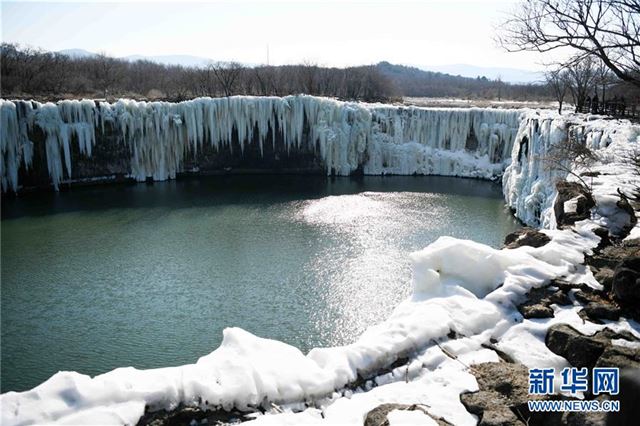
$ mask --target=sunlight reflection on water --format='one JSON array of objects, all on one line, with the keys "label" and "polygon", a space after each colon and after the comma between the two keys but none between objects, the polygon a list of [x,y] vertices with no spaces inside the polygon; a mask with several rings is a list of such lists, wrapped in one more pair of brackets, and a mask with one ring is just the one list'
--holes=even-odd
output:
[{"label": "sunlight reflection on water", "polygon": [[190,363],[219,346],[224,326],[239,326],[260,336],[283,340],[305,351],[317,346],[343,345],[352,342],[368,327],[383,320],[410,291],[409,253],[424,247],[442,235],[469,238],[495,246],[518,225],[505,210],[498,187],[488,182],[432,177],[337,179],[306,177],[232,177],[121,187],[87,188],[50,196],[42,195],[3,201],[2,242],[1,391],[22,390],[35,386],[59,370],[73,370],[93,375],[121,366],[148,368]]}]

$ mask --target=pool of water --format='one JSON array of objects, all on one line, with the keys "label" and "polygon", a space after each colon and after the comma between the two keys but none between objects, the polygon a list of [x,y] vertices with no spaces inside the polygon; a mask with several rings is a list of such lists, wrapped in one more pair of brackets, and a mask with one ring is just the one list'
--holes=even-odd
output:
[{"label": "pool of water", "polygon": [[444,235],[473,239],[499,248],[505,235],[519,226],[504,207],[499,185],[484,181],[438,177],[390,177],[338,178],[291,176],[230,176],[180,180],[162,183],[86,188],[55,194],[34,194],[3,200],[1,231],[1,391],[30,389],[62,369],[94,375],[122,366],[149,368],[191,363],[220,345],[223,327],[238,326],[258,335],[285,341],[307,352],[311,347],[341,345],[354,341],[365,328],[384,319],[410,292],[410,268],[407,255]]}]

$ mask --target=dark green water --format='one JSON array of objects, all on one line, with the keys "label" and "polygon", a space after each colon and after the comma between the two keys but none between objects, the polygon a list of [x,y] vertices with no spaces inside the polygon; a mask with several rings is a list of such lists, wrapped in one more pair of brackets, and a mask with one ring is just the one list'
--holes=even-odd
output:
[{"label": "dark green water", "polygon": [[290,176],[235,176],[124,186],[81,188],[66,193],[30,195],[2,201],[1,392],[30,389],[60,370],[73,370],[92,375],[123,366],[149,368],[191,363],[219,346],[222,328],[237,325],[258,335],[283,340],[306,351],[315,346],[341,345],[354,341],[365,328],[386,318],[395,305],[410,294],[409,252],[422,248],[442,235],[468,238],[498,247],[506,234],[519,227],[503,206],[499,185],[481,181],[438,177],[369,177],[357,179]]}]

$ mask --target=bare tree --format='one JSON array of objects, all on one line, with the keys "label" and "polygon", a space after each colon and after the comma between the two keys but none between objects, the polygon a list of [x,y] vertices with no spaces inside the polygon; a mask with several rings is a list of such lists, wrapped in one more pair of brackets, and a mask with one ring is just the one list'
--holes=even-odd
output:
[{"label": "bare tree", "polygon": [[210,68],[220,84],[222,88],[224,96],[232,96],[237,85],[240,77],[244,69],[242,65],[236,62],[218,62],[209,65]]},{"label": "bare tree", "polygon": [[552,69],[545,73],[546,82],[551,89],[553,93],[554,97],[558,103],[558,113],[561,114],[564,101],[570,85],[568,76],[568,72],[565,68],[561,67],[560,68]]},{"label": "bare tree", "polygon": [[518,9],[502,27],[498,40],[508,51],[531,51],[544,52],[567,47],[577,50],[581,56],[597,57],[620,79],[640,87],[640,0],[530,0],[521,2]]},{"label": "bare tree", "polygon": [[[601,100],[603,103],[606,99],[606,89],[611,85],[617,81],[615,77],[610,70],[603,61],[599,61],[595,68],[595,84],[601,87]],[[597,92],[597,86],[596,89]]]},{"label": "bare tree", "polygon": [[590,92],[595,86],[597,74],[595,64],[593,58],[589,56],[586,57],[578,56],[571,59],[565,67],[566,71],[566,76],[569,83],[569,89],[572,96],[576,111],[580,111],[585,107],[586,99]]},{"label": "bare tree", "polygon": [[117,59],[108,56],[104,53],[100,53],[96,57],[94,61],[92,61],[92,68],[94,80],[97,84],[99,89],[103,92],[105,99],[119,78],[118,61]]},{"label": "bare tree", "polygon": [[495,85],[496,85],[498,101],[501,101],[503,84],[502,78],[501,74],[500,76],[499,74],[495,80]]},{"label": "bare tree", "polygon": [[547,170],[560,171],[575,177],[583,187],[591,192],[591,187],[577,171],[590,171],[593,165],[599,158],[597,154],[586,146],[586,141],[581,133],[574,128],[569,133],[566,141],[553,145],[548,151],[542,159]]}]

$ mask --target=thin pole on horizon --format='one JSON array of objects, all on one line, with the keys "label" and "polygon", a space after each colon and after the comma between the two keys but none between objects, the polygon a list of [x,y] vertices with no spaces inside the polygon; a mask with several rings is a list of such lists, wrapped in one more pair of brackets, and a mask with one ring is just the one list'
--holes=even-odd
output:
[{"label": "thin pole on horizon", "polygon": [[266,62],[268,67],[269,65],[269,44],[267,44],[266,47],[266,56],[267,60]]}]

